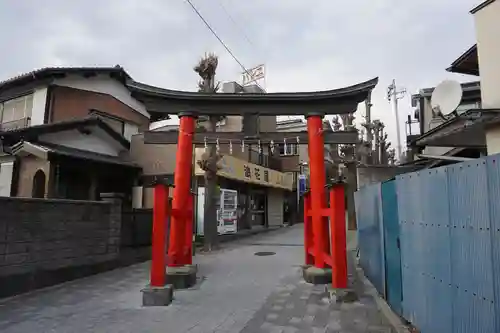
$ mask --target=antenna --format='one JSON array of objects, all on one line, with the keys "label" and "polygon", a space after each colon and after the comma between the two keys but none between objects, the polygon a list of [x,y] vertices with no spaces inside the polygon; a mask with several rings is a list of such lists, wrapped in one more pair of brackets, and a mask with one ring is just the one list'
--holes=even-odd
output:
[{"label": "antenna", "polygon": [[443,117],[448,115],[455,111],[460,104],[463,94],[462,88],[459,82],[452,80],[443,80],[439,85],[435,87],[431,97],[431,106],[434,114]]}]

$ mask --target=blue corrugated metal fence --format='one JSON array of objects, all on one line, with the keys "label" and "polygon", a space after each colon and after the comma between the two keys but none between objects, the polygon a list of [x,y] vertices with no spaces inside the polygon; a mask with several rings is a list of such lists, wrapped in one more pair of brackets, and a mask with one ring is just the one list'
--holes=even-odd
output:
[{"label": "blue corrugated metal fence", "polygon": [[[391,182],[368,186],[358,191],[355,196],[359,235],[360,262],[366,274],[382,295],[386,296],[393,309],[425,333],[487,333],[500,332],[500,217],[500,155],[439,168],[424,170],[395,177],[396,203],[391,205]],[[399,308],[397,300],[398,284],[402,285],[402,302]],[[400,238],[400,249],[394,247],[395,236]],[[399,230],[391,224],[396,216],[399,221]],[[401,276],[401,282],[396,278],[399,269]],[[400,268],[397,259],[400,251]]]},{"label": "blue corrugated metal fence", "polygon": [[385,295],[385,282],[383,246],[382,216],[381,201],[381,187],[379,183],[365,187],[362,191],[355,192],[356,215],[358,223],[358,241],[360,252],[364,254],[360,259],[360,264],[366,275],[374,285],[381,295]]},{"label": "blue corrugated metal fence", "polygon": [[398,205],[396,189],[396,182],[392,180],[381,184],[383,226],[384,234],[385,273],[386,279],[386,297],[388,302],[396,313],[402,316],[402,279],[401,264],[400,239]]}]

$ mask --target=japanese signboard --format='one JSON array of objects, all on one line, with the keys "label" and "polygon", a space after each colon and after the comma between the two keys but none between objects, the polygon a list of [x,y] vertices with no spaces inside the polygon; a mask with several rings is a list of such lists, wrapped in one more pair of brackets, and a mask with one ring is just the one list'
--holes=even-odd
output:
[{"label": "japanese signboard", "polygon": [[[222,177],[265,186],[291,190],[294,185],[293,175],[284,173],[238,159],[230,155],[224,155],[219,162],[219,168],[218,175]],[[203,153],[203,148],[197,148],[195,154],[196,154],[195,159],[200,160]],[[205,174],[197,164],[195,166],[195,175],[201,175]]]},{"label": "japanese signboard", "polygon": [[251,83],[256,81],[265,77],[265,68],[263,64],[262,64],[248,70],[242,73],[242,85],[244,86]]}]

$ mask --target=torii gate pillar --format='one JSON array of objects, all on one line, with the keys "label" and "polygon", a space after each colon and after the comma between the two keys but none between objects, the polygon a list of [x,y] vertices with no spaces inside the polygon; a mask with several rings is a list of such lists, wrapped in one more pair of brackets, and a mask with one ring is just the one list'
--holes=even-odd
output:
[{"label": "torii gate pillar", "polygon": [[322,115],[311,115],[307,118],[308,134],[308,146],[310,169],[310,192],[304,197],[304,232],[305,258],[304,277],[307,282],[318,284],[324,284],[332,282],[334,289],[347,289],[347,275],[345,217],[344,188],[340,185],[333,186],[330,190],[330,208],[326,199],[326,181],[324,155],[323,122]]},{"label": "torii gate pillar", "polygon": [[323,253],[328,253],[330,245],[329,240],[328,224],[324,220],[322,212],[326,207],[325,187],[326,183],[324,156],[323,120],[321,115],[315,115],[307,117],[308,140],[309,165],[310,171],[310,188],[312,216],[313,249],[314,253],[314,267],[323,269],[327,266],[322,258]]},{"label": "torii gate pillar", "polygon": [[192,265],[193,241],[193,222],[194,200],[191,190],[192,162],[193,158],[193,136],[196,124],[196,115],[191,113],[179,114],[180,122],[176,155],[176,164],[174,176],[174,184],[172,206],[170,213],[170,227],[166,273],[166,281],[176,289],[181,289],[188,288],[196,283],[196,267]]}]

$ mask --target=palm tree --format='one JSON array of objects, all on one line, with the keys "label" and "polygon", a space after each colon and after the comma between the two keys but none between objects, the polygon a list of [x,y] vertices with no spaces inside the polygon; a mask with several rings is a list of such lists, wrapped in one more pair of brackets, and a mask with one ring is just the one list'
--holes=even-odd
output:
[{"label": "palm tree", "polygon": [[[217,204],[216,200],[218,195],[217,179],[218,161],[220,158],[217,153],[215,144],[210,144],[207,151],[197,163],[204,172],[205,188],[204,221],[204,251],[212,251],[218,247],[217,212]],[[215,54],[210,53],[201,58],[197,65],[194,67],[194,71],[197,72],[201,79],[198,84],[199,92],[216,94],[220,85],[215,83],[215,76],[218,63],[218,58]],[[216,133],[217,122],[221,120],[221,116],[210,116],[205,127],[207,133]]]}]

